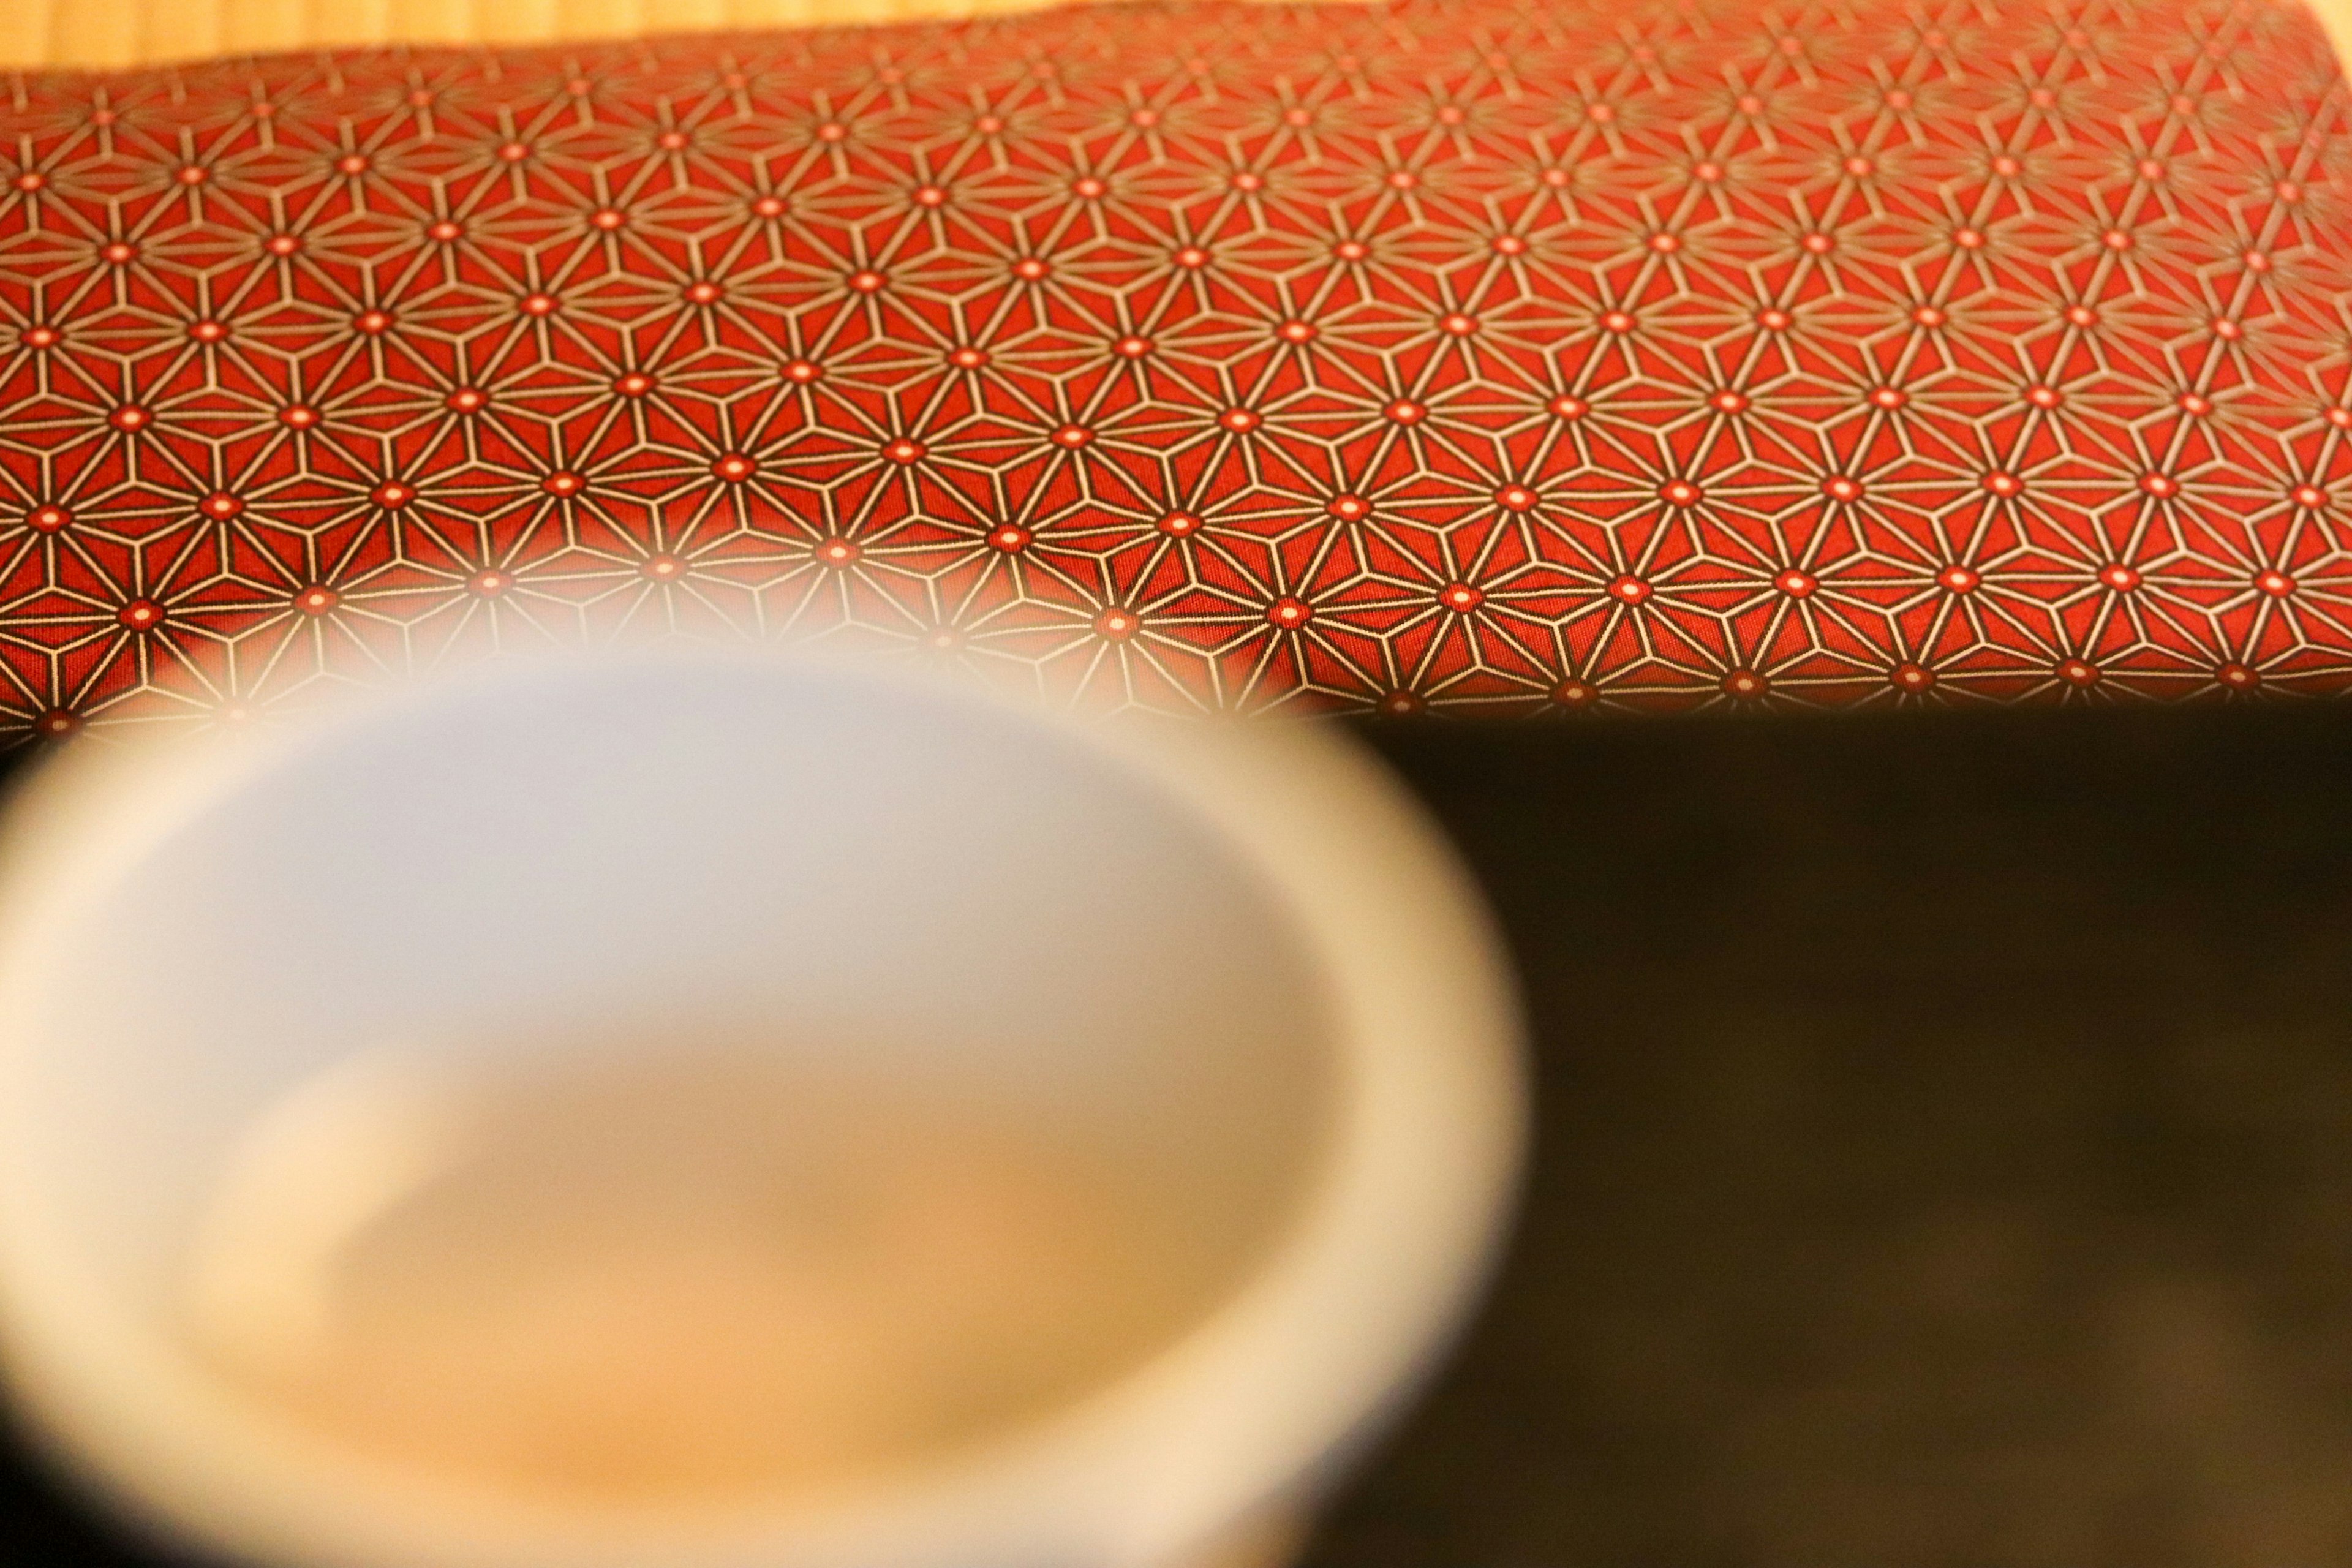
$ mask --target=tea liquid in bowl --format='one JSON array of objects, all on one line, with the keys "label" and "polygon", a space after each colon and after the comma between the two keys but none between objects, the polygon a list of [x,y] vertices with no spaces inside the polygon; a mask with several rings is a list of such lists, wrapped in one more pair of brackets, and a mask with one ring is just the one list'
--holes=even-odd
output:
[{"label": "tea liquid in bowl", "polygon": [[1204,1316],[1254,1260],[1255,1246],[1236,1247],[1233,1216],[1189,1196],[1183,1176],[1088,1139],[1083,1127],[898,1077],[825,1073],[743,1052],[709,1051],[636,1060],[547,1055],[490,1074],[389,1056],[348,1063],[297,1089],[255,1123],[211,1200],[187,1277],[188,1327],[209,1364],[323,1440],[407,1467],[551,1499],[646,1501],[803,1489],[947,1453],[1051,1409],[1131,1367]]}]

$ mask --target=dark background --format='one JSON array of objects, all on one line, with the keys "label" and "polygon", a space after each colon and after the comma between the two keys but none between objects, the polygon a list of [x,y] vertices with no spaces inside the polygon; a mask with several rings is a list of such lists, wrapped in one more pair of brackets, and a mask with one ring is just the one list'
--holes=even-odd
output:
[{"label": "dark background", "polygon": [[[2300,707],[1477,726],[1440,722],[1367,729],[1455,837],[1503,916],[1526,984],[1541,1079],[1539,1142],[1522,1227],[1494,1300],[1441,1383],[1339,1505],[1310,1553],[1311,1568],[2298,1568],[2352,1563],[2352,707]],[[154,1564],[53,1491],[11,1449],[0,1454],[0,1561],[81,1567]]]}]

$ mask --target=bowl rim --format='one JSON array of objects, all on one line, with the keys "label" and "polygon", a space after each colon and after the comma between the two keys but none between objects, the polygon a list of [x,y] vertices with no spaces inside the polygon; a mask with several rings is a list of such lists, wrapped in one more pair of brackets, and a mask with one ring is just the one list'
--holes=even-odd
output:
[{"label": "bowl rim", "polygon": [[261,1563],[320,1568],[972,1568],[1161,1564],[1256,1515],[1312,1495],[1400,1403],[1462,1320],[1494,1261],[1528,1139],[1523,1051],[1516,994],[1496,931],[1468,876],[1421,810],[1362,749],[1327,727],[1294,721],[1080,717],[908,669],[768,650],[698,648],[497,661],[406,686],[360,692],[282,730],[69,752],[27,784],[0,832],[0,1089],[41,1045],[31,1030],[50,955],[70,945],[82,910],[200,812],[310,747],[422,705],[524,698],[536,681],[593,681],[658,659],[688,678],[714,660],[793,681],[856,682],[887,703],[940,701],[1074,744],[1207,827],[1260,879],[1323,974],[1343,1077],[1326,1166],[1285,1242],[1207,1320],[1076,1404],[951,1460],[821,1500],[583,1510],[509,1501],[309,1444],[113,1314],[73,1268],[71,1237],[41,1222],[37,1175],[11,1158],[6,1117],[37,1112],[18,1100],[0,1114],[0,1360],[35,1434],[61,1462],[145,1526]]}]

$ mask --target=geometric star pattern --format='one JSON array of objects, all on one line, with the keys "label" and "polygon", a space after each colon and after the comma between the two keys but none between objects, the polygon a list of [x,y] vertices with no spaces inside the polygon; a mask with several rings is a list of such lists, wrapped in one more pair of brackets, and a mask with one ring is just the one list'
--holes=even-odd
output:
[{"label": "geometric star pattern", "polygon": [[1371,8],[1174,5],[930,25],[500,50],[378,51],[17,80],[0,111],[0,729],[60,733],[88,720],[235,717],[339,678],[426,666],[462,651],[726,630],[844,640],[964,666],[1063,701],[1182,710],[1433,707],[1513,712],[2337,691],[2352,681],[2352,210],[2345,83],[2313,18],[2273,4],[1706,6],[1512,0],[1404,0]]}]

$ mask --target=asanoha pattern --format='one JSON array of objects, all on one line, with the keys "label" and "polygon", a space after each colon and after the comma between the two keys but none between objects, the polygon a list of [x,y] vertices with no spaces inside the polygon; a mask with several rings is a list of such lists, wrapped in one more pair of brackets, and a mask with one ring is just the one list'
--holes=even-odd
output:
[{"label": "asanoha pattern", "polygon": [[580,49],[361,53],[0,83],[0,723],[60,732],[89,719],[239,715],[332,678],[426,665],[473,647],[582,643],[639,631],[851,638],[1081,702],[1226,710],[1316,706],[1540,710],[2336,690],[2352,683],[2352,237],[2343,79],[2309,15],[2275,4],[1685,5],[1405,0],[1376,6],[1132,5],[961,25],[672,39]]}]

